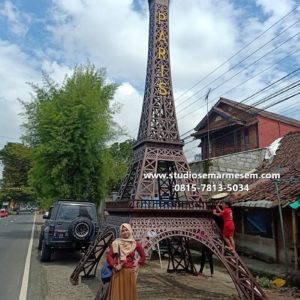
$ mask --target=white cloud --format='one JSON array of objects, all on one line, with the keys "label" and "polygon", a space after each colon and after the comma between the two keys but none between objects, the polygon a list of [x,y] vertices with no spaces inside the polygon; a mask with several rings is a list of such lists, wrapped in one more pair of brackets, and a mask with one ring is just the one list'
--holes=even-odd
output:
[{"label": "white cloud", "polygon": [[137,137],[138,130],[140,118],[142,107],[143,95],[138,92],[130,83],[126,82],[119,87],[115,95],[114,99],[121,107],[121,113],[115,116],[115,121],[121,126],[123,130],[125,130],[130,138],[136,139]]},{"label": "white cloud", "polygon": [[[70,73],[70,69],[64,65],[60,65],[54,61],[49,62],[45,58],[42,64],[25,53],[16,45],[8,42],[0,40],[0,89],[1,93],[0,102],[0,136],[5,136],[11,139],[19,140],[21,134],[21,130],[20,126],[23,121],[19,115],[22,111],[22,108],[18,100],[27,101],[31,99],[30,93],[33,91],[28,83],[40,84],[42,79],[41,68],[49,74],[57,82],[62,82],[66,73]],[[5,138],[0,138],[0,144],[5,143]]]},{"label": "white cloud", "polygon": [[37,80],[37,76],[35,69],[36,67],[31,58],[20,49],[17,45],[8,43],[7,41],[0,41],[0,82],[1,90],[6,101],[11,102],[17,102],[17,98],[24,96],[28,91],[29,87],[25,82],[32,82]]},{"label": "white cloud", "polygon": [[[66,73],[70,73],[74,65],[85,62],[87,58],[98,67],[107,67],[108,77],[120,84],[114,99],[122,104],[121,111],[116,120],[132,137],[136,138],[140,119],[146,73],[149,15],[146,1],[138,1],[143,10],[139,12],[132,9],[132,0],[72,0],[51,0],[51,20],[45,24],[53,39],[38,48],[31,49],[34,54],[30,56],[17,46],[11,43],[0,41],[0,89],[4,92],[0,104],[12,117],[14,123],[20,122],[17,116],[19,108],[14,102],[17,98],[28,99],[30,88],[25,82],[40,82],[42,68],[56,81],[62,82]],[[220,84],[269,51],[281,42],[299,30],[299,26],[294,27],[241,64],[232,71],[225,74],[235,64],[254,51],[265,42],[277,36],[280,31],[277,27],[272,29],[265,35],[224,65],[194,88],[182,96],[183,92],[224,62],[244,45],[253,39],[294,7],[296,1],[288,0],[277,1],[265,0],[256,0],[255,4],[262,10],[248,18],[247,6],[236,7],[236,1],[198,0],[172,0],[170,4],[170,46],[172,78],[177,110],[177,117],[181,134],[195,127],[206,112],[204,97],[209,88],[214,88],[208,99],[216,101],[221,95],[237,100],[243,99],[286,73],[275,62],[298,47],[299,41],[295,39],[267,57],[224,84]],[[24,35],[30,23],[30,18],[9,1],[5,1],[1,8],[0,14],[8,20],[16,34]],[[295,14],[280,25],[281,30],[296,20]],[[247,83],[234,90],[230,90],[253,76],[257,76]],[[295,55],[292,60],[294,63],[300,60],[299,56]],[[266,72],[257,74],[268,68]],[[195,145],[191,143],[186,148]],[[290,63],[285,61],[286,66]]]},{"label": "white cloud", "polygon": [[8,138],[8,139],[1,137],[0,142],[1,146],[7,142],[5,141],[15,141],[19,139],[21,135],[21,131],[20,126],[22,121],[19,115],[22,110],[20,105],[17,99],[20,98],[23,100],[28,99],[29,95],[30,87],[26,82],[36,82],[38,79],[38,74],[32,61],[28,55],[24,54],[18,46],[7,42],[0,40],[0,89],[1,93],[0,102],[0,135]]},{"label": "white cloud", "polygon": [[62,83],[64,81],[65,77],[71,75],[73,71],[72,69],[65,65],[57,63],[56,61],[50,61],[47,59],[45,59],[42,63],[42,70],[51,77],[54,81],[58,83]]},{"label": "white cloud", "polygon": [[63,46],[64,50],[64,57],[67,61],[76,62],[84,60],[88,57],[92,62],[96,62],[99,67],[106,66],[110,76],[126,81],[129,80],[135,83],[145,77],[145,72],[146,64],[148,21],[147,19],[131,9],[131,1],[127,0],[103,1],[99,6],[99,1],[93,0],[84,2],[84,8],[78,13],[83,2],[74,0],[71,5],[67,5],[65,1],[56,1],[54,13],[59,21],[56,26],[49,28],[52,32],[57,42]]},{"label": "white cloud", "polygon": [[18,10],[16,6],[10,1],[6,0],[3,5],[0,6],[0,16],[7,19],[9,23],[9,30],[18,36],[25,36],[28,30],[28,24],[30,23],[31,19],[30,15]]},{"label": "white cloud", "polygon": [[294,5],[294,1],[290,0],[282,0],[278,1],[268,0],[256,0],[257,5],[261,6],[263,10],[266,14],[273,14],[277,16],[285,15],[286,14],[292,9]]},{"label": "white cloud", "polygon": [[[70,61],[86,60],[86,56],[98,66],[105,66],[108,70],[109,77],[133,86],[139,90],[139,94],[143,93],[146,71],[149,15],[132,10],[132,1],[128,0],[102,1],[101,6],[97,0],[83,1],[76,0],[71,3],[64,1],[55,1],[55,8],[53,13],[57,21],[56,25],[49,27],[56,41],[62,45],[65,58]],[[170,9],[170,44],[172,75],[174,91],[177,94],[190,86],[197,79],[202,77],[225,60],[236,49],[236,37],[238,33],[234,17],[236,13],[232,5],[225,1],[217,4],[210,1],[193,1],[189,0],[188,3],[180,1],[172,1]],[[131,128],[132,115],[127,113],[129,101],[125,101],[121,110],[122,122],[128,122],[127,127],[136,132],[136,128]],[[195,126],[198,121],[199,113],[187,122],[179,122],[181,133]],[[121,87],[118,91],[118,97],[124,100]],[[140,118],[140,111],[135,117],[138,122]],[[133,106],[131,104],[128,112],[132,111]],[[140,102],[138,107],[142,107]]]}]

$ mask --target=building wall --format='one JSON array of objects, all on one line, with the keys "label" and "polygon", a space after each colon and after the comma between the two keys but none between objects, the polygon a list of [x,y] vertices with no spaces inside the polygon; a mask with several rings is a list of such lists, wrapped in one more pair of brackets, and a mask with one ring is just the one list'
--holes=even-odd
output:
[{"label": "building wall", "polygon": [[264,147],[268,147],[273,141],[282,136],[290,132],[300,131],[300,128],[292,126],[293,125],[288,125],[279,121],[272,120],[261,116],[258,116],[258,122],[259,142],[259,146],[260,148]]},{"label": "building wall", "polygon": [[248,149],[255,149],[259,148],[257,134],[258,134],[257,125],[257,124],[250,126],[249,129],[249,144],[250,148]]},{"label": "building wall", "polygon": [[[236,230],[235,231],[235,239],[237,247],[237,250],[253,257],[267,262],[274,263],[286,264],[285,257],[285,251],[282,236],[282,231],[278,207],[279,206],[273,208],[273,220],[272,225],[273,237],[268,238],[252,234],[247,234],[245,227],[245,212],[249,209],[246,207],[235,207],[234,213]],[[285,236],[287,256],[287,265],[291,268],[293,268],[295,259],[294,250],[292,224],[292,212],[290,208],[282,208],[283,222],[283,228]],[[259,211],[261,208],[251,208],[252,211]]]},{"label": "building wall", "polygon": [[[276,242],[276,225],[274,221],[274,214],[272,209],[247,207],[237,206],[233,206],[233,212],[235,227],[235,238],[237,250],[240,252],[270,263],[274,263],[277,261]],[[250,211],[252,215],[256,213],[261,217],[267,212],[272,220],[270,226],[272,231],[271,235],[267,237],[267,234],[261,236],[258,232],[256,233],[249,233],[249,224],[247,227],[247,215]],[[263,224],[260,224],[263,232],[265,228]],[[266,218],[268,218],[266,213]]]},{"label": "building wall", "polygon": [[275,263],[276,261],[276,243],[274,239],[261,237],[261,236],[243,234],[239,233],[235,233],[235,241],[237,246],[237,250],[244,253],[260,259],[271,263]]},{"label": "building wall", "polygon": [[[287,261],[288,265],[293,265],[294,259],[293,242],[292,221],[292,209],[289,207],[282,209],[283,221],[283,228],[285,237],[285,241],[287,254]],[[285,254],[284,245],[282,237],[282,232],[280,218],[278,209],[276,209],[275,218],[276,222],[277,242],[277,254],[278,262],[285,264]]]},{"label": "building wall", "polygon": [[[212,158],[208,161],[209,160],[203,160],[195,162],[190,163],[191,171],[197,174],[201,173],[206,173],[208,163],[209,165],[209,173],[213,173],[217,174],[221,173],[245,173],[258,167],[262,162],[264,158],[266,149],[254,149],[256,150],[251,150],[218,157]],[[223,184],[236,182],[238,180],[226,179],[213,179],[208,182],[214,184]],[[198,180],[198,184],[201,184],[201,180]]]}]

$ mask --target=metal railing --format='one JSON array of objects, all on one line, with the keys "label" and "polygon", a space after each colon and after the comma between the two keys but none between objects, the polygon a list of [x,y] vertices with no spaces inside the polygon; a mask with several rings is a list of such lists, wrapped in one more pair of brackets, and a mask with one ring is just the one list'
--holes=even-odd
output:
[{"label": "metal railing", "polygon": [[141,200],[119,201],[106,202],[106,209],[121,209],[130,208],[139,209],[169,210],[198,210],[196,211],[205,210],[212,210],[216,206],[215,202],[190,201],[172,200],[147,200],[143,199]]}]

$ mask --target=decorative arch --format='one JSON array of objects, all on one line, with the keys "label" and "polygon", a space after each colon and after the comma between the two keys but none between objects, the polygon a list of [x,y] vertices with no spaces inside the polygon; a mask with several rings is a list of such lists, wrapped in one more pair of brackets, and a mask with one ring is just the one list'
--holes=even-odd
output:
[{"label": "decorative arch", "polygon": [[183,237],[197,241],[209,248],[220,260],[223,264],[232,279],[235,286],[240,297],[244,297],[247,299],[268,299],[247,268],[240,259],[236,252],[231,251],[226,248],[223,241],[220,237],[219,231],[213,219],[191,219],[177,218],[175,219],[161,218],[151,219],[151,225],[147,223],[147,219],[143,219],[143,225],[138,221],[142,219],[132,219],[131,223],[134,229],[138,229],[136,233],[139,237],[140,242],[144,247],[147,257],[150,258],[151,252],[154,246],[161,241],[173,237]]}]

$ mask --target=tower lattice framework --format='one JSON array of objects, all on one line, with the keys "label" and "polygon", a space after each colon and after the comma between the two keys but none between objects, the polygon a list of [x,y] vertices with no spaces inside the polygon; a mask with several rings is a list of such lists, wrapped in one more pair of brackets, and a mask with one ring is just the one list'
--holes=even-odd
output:
[{"label": "tower lattice framework", "polygon": [[[150,14],[149,39],[149,44],[147,70],[144,98],[137,141],[134,147],[134,151],[133,160],[126,177],[121,187],[118,200],[139,200],[153,198],[151,199],[174,201],[182,200],[198,202],[202,203],[202,198],[199,192],[191,187],[196,185],[194,179],[183,177],[183,174],[188,174],[190,169],[183,153],[183,143],[180,139],[177,122],[172,88],[169,47],[169,24],[168,1],[159,0],[149,2]],[[164,174],[167,178],[150,178],[155,174]],[[178,188],[181,185],[184,189],[183,193],[178,192]]]},{"label": "tower lattice framework", "polygon": [[[182,176],[191,172],[183,153],[183,143],[180,139],[175,110],[171,78],[169,47],[169,0],[148,0],[150,13],[148,58],[145,91],[139,130],[137,141],[134,146],[134,154],[133,159],[119,192],[117,201],[106,202],[106,209],[109,214],[106,219],[105,224],[94,242],[83,257],[71,276],[71,282],[77,285],[79,276],[82,272],[86,277],[95,275],[98,264],[105,250],[116,235],[116,231],[122,223],[130,223],[133,229],[135,238],[143,245],[147,258],[151,256],[152,250],[161,240],[168,240],[168,244],[179,240],[180,246],[170,246],[173,250],[169,263],[175,271],[180,270],[191,272],[195,269],[191,255],[184,255],[189,252],[188,240],[195,240],[208,247],[222,262],[231,277],[241,299],[257,300],[268,299],[236,252],[226,249],[220,231],[213,218],[211,204],[203,200],[201,193],[196,187],[196,182],[188,176]],[[164,177],[156,178],[154,174],[164,174]],[[99,289],[97,299],[101,299],[101,290]],[[185,187],[179,190],[175,186]]]}]

